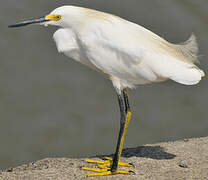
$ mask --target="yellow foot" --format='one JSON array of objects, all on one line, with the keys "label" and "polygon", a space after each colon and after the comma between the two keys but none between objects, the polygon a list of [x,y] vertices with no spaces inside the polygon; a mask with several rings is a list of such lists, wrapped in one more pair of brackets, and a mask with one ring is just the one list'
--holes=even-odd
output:
[{"label": "yellow foot", "polygon": [[[100,160],[96,160],[86,159],[85,162],[89,163],[93,163],[98,164],[99,167],[100,165],[107,166],[111,166],[113,162],[113,160],[112,159],[108,157],[104,157],[105,160],[99,161]],[[119,166],[130,167],[134,166],[133,165],[129,163],[121,162],[119,160],[118,165]]]},{"label": "yellow foot", "polygon": [[88,177],[97,176],[105,176],[109,175],[124,174],[130,174],[134,173],[130,171],[126,171],[118,170],[114,172],[112,172],[110,170],[103,172],[99,172],[95,173],[87,174]]},{"label": "yellow foot", "polygon": [[[112,167],[113,160],[111,158],[107,157],[105,157],[105,160],[101,161],[99,160],[95,160],[87,159],[84,161],[88,163],[92,163],[96,164],[93,168],[83,167],[82,166],[82,170],[84,170],[96,172],[96,173],[87,174],[87,176],[103,176],[107,175],[124,174],[134,174],[134,172],[132,171],[116,170],[118,171],[112,172],[110,170],[111,165]],[[132,165],[133,164],[121,162],[118,162],[118,166],[131,167]]]}]

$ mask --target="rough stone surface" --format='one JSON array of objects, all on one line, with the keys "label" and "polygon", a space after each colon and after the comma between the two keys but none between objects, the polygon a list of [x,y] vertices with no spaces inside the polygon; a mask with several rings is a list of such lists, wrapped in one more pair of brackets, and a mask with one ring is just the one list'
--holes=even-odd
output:
[{"label": "rough stone surface", "polygon": [[[89,167],[92,165],[84,163],[83,159],[55,158],[48,158],[27,164],[5,170],[0,172],[0,180],[56,180],[91,179],[101,179],[106,180],[110,179],[147,180],[208,180],[208,136],[203,138],[196,138],[183,140],[172,142],[168,142],[141,146],[134,148],[128,148],[123,151],[122,161],[125,162],[133,163],[135,166],[128,169],[133,171],[137,174],[133,175],[117,175],[101,177],[91,177],[87,178],[85,171],[80,170],[80,167],[84,165]],[[126,169],[125,167],[120,169]]]}]

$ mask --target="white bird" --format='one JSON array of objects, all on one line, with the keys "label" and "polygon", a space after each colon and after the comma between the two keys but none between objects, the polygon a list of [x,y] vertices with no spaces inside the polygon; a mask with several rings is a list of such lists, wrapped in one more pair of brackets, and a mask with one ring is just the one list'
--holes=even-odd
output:
[{"label": "white bird", "polygon": [[63,53],[67,56],[103,74],[110,79],[117,92],[121,116],[120,130],[117,143],[116,151],[112,160],[108,158],[104,162],[99,161],[87,160],[87,162],[98,163],[105,163],[97,168],[89,168],[83,167],[84,170],[96,171],[88,176],[93,176],[117,174],[130,174],[130,171],[122,171],[118,170],[118,165],[130,166],[130,164],[120,162],[121,153],[123,148],[124,140],[129,122],[131,118],[131,115],[126,88],[132,89],[137,85],[164,81],[170,79],[176,82],[187,85],[193,85],[198,83],[205,74],[194,64],[197,60],[198,49],[195,36],[193,34],[186,42],[179,44],[175,44],[168,42],[152,32],[137,24],[128,21],[114,15],[90,9],[73,6],[62,6],[52,11],[50,14],[40,18],[26,21],[8,26],[11,27],[17,27],[35,23],[39,23],[43,25],[53,25],[61,27],[55,32],[53,37],[56,43],[58,51]]}]

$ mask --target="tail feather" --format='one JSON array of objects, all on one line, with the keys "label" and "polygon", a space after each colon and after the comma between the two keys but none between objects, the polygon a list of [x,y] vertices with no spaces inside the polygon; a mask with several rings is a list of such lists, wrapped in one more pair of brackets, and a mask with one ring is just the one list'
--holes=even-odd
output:
[{"label": "tail feather", "polygon": [[199,63],[198,56],[198,46],[196,38],[196,36],[192,33],[188,40],[180,44],[173,45],[183,54],[183,55],[193,63]]},{"label": "tail feather", "polygon": [[179,72],[173,74],[170,78],[171,79],[179,83],[187,85],[193,85],[198,83],[204,75],[205,75],[203,71],[196,67],[192,67],[194,68],[185,68],[181,71],[177,71]]},{"label": "tail feather", "polygon": [[155,74],[159,77],[171,79],[179,83],[187,85],[193,85],[198,83],[205,74],[202,70],[192,63],[187,63],[179,60],[170,56],[163,56],[161,55],[158,57],[154,55],[154,58],[157,57],[157,61],[156,61],[152,58],[147,59],[151,61],[148,62],[148,65]]}]

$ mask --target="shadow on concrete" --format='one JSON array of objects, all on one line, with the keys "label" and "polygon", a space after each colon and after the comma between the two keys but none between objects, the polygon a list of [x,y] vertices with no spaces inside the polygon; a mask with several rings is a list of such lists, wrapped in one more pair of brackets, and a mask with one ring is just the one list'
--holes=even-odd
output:
[{"label": "shadow on concrete", "polygon": [[[163,148],[159,146],[137,146],[139,147],[131,148],[127,148],[122,151],[122,157],[130,158],[131,157],[143,157],[148,158],[161,160],[164,159],[172,159],[176,157],[176,155],[169,153],[165,152],[164,148]],[[114,156],[112,154],[110,155],[99,155],[95,157],[104,158],[106,156],[112,156],[110,157]]]},{"label": "shadow on concrete", "polygon": [[155,159],[172,159],[176,157],[176,155],[169,153],[165,152],[164,148],[163,148],[159,146],[139,146],[135,148],[128,148],[124,149],[122,153],[122,157],[127,157],[127,158],[135,156],[136,157],[143,157]]}]

